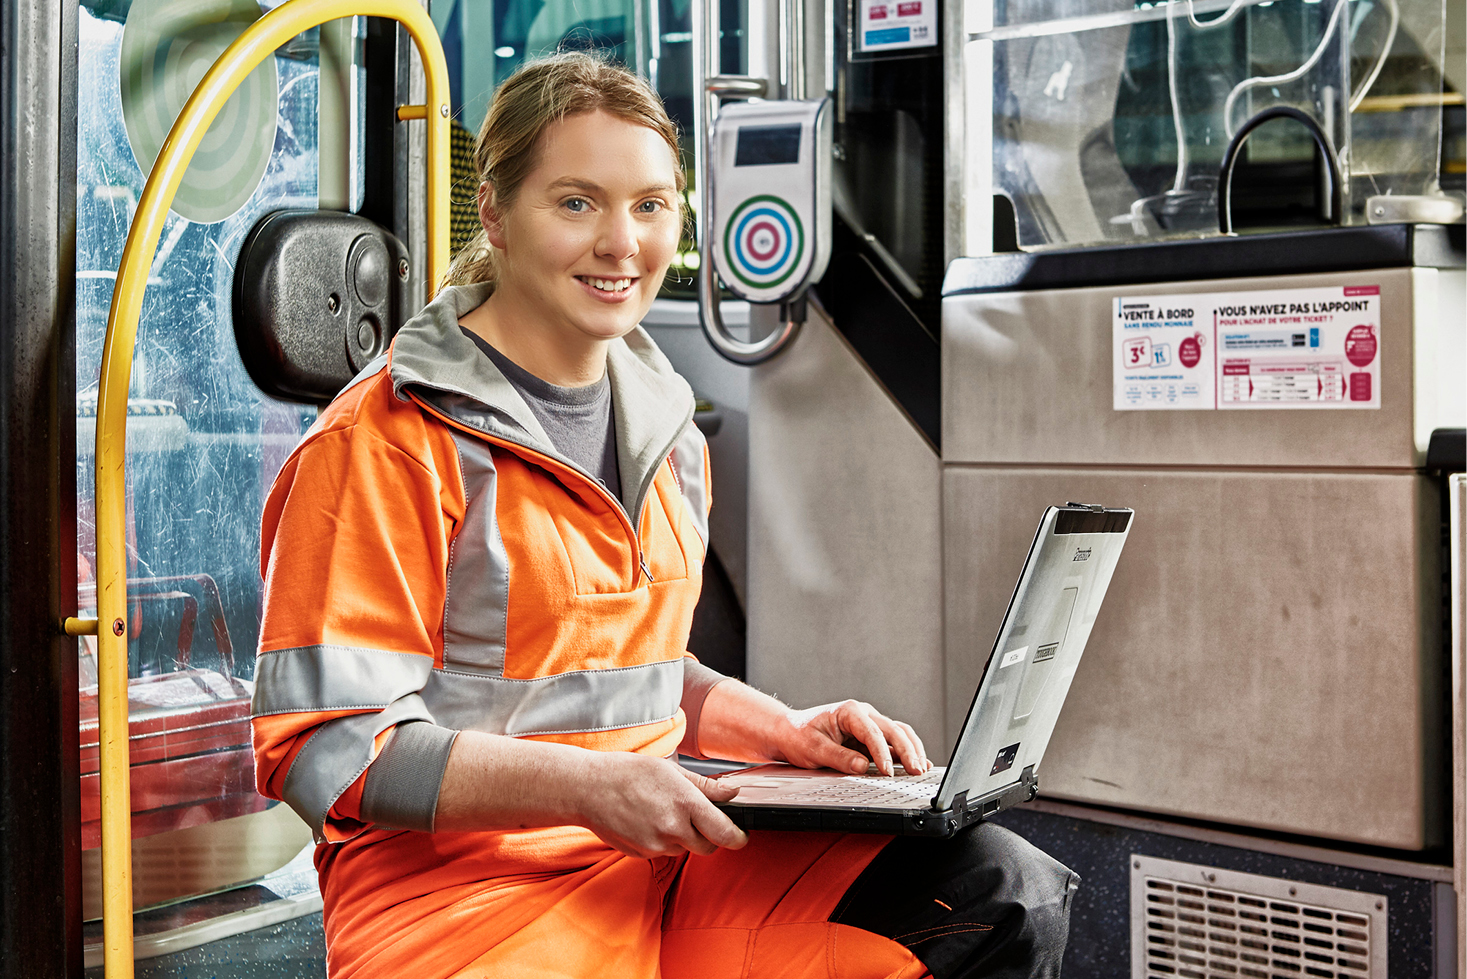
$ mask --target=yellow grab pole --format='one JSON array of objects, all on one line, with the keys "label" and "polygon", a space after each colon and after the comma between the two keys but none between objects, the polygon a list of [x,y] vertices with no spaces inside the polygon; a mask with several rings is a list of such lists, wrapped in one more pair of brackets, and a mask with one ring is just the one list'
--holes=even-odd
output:
[{"label": "yellow grab pole", "polygon": [[[125,563],[125,451],[127,400],[135,341],[146,282],[169,208],[197,147],[228,98],[258,65],[293,37],[329,21],[354,16],[379,16],[400,22],[413,38],[425,69],[427,88],[427,282],[436,289],[445,273],[448,256],[449,85],[445,58],[431,18],[416,0],[288,0],[249,26],[221,55],[198,85],[176,120],[147,179],[118,268],[104,343],[96,429],[95,475],[98,588],[100,784],[105,975],[111,979],[131,979],[133,972],[126,572]],[[86,630],[78,621],[67,632]]]}]

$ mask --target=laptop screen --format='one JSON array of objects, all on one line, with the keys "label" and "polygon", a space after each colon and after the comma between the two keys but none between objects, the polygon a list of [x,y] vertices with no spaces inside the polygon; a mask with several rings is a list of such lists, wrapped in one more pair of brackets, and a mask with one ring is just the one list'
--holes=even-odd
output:
[{"label": "laptop screen", "polygon": [[961,791],[973,800],[1017,782],[1025,768],[1040,764],[1129,531],[1133,511],[1073,505],[1047,508],[1031,548],[934,803],[937,809],[948,809]]}]

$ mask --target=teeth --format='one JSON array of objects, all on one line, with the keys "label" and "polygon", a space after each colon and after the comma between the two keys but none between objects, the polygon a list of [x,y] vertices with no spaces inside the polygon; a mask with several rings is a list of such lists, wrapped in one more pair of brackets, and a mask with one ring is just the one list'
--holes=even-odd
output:
[{"label": "teeth", "polygon": [[597,278],[587,278],[583,280],[586,281],[598,290],[612,292],[618,292],[629,288],[631,280],[627,278],[612,280]]}]

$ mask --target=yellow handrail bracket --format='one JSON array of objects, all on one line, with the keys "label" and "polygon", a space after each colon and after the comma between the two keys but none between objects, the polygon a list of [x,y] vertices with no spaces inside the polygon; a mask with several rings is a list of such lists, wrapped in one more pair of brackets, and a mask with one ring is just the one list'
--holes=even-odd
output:
[{"label": "yellow handrail bracket", "polygon": [[293,37],[330,21],[360,15],[397,20],[411,35],[425,69],[428,110],[421,116],[427,124],[427,268],[429,284],[436,289],[446,271],[448,252],[449,83],[445,58],[433,23],[426,10],[415,0],[288,0],[253,23],[221,54],[191,95],[166,138],[143,188],[118,269],[104,341],[96,426],[97,623],[68,620],[67,634],[97,634],[104,954],[105,975],[111,979],[132,979],[133,961],[126,572],[125,457],[127,402],[136,336],[147,278],[172,201],[203,137],[231,95],[258,65]]}]

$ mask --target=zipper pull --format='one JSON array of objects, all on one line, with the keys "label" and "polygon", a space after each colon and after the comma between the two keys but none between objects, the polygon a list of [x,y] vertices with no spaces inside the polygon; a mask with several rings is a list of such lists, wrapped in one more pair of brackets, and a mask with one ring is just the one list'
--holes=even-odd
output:
[{"label": "zipper pull", "polygon": [[640,566],[642,571],[649,583],[654,582],[656,580],[648,568],[645,558],[645,554],[639,554]]}]

